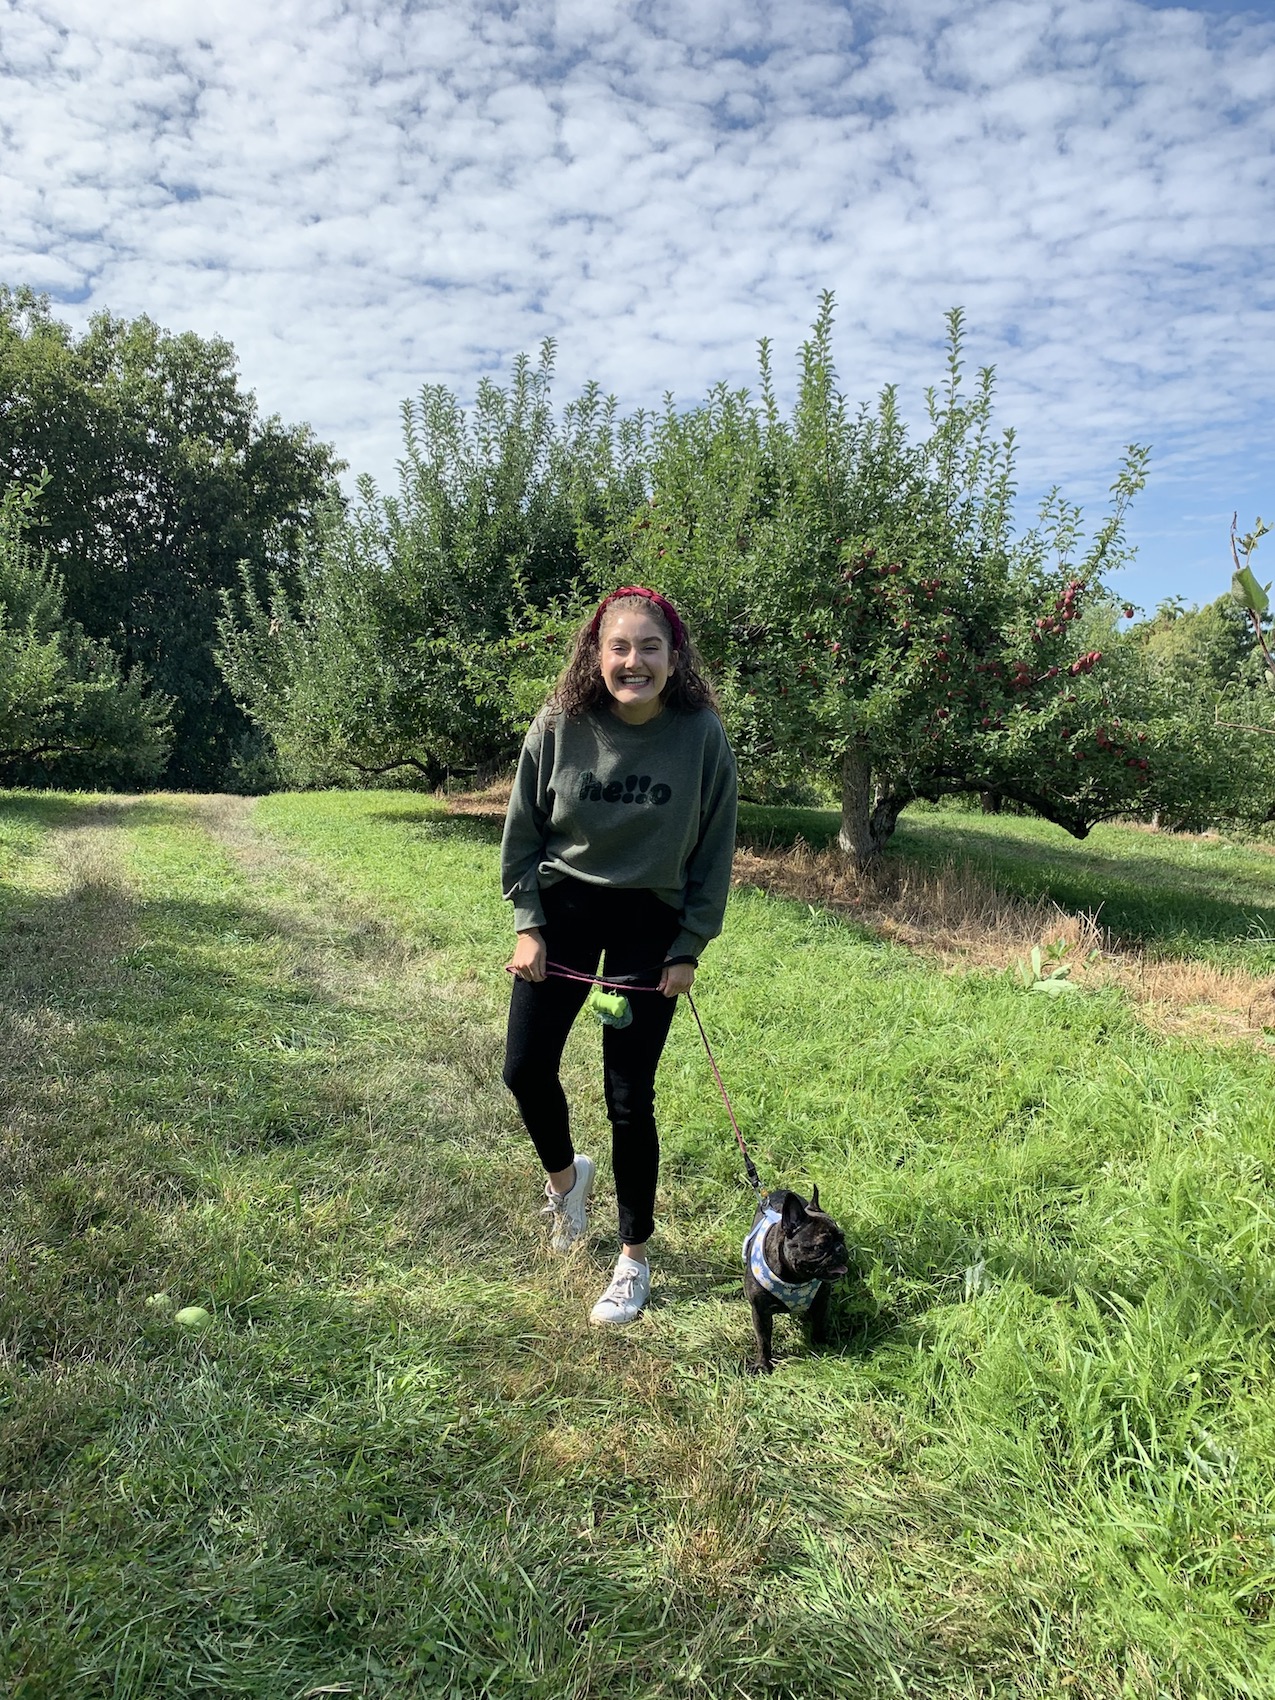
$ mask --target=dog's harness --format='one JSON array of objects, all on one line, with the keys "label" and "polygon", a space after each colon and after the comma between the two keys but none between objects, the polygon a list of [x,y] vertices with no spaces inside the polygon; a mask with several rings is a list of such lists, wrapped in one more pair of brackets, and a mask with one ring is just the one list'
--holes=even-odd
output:
[{"label": "dog's harness", "polygon": [[764,1253],[764,1240],[767,1229],[781,1222],[781,1213],[767,1205],[761,1218],[750,1231],[743,1243],[743,1261],[761,1287],[771,1294],[792,1313],[803,1314],[811,1307],[822,1283],[819,1277],[800,1283],[785,1282],[766,1263]]}]

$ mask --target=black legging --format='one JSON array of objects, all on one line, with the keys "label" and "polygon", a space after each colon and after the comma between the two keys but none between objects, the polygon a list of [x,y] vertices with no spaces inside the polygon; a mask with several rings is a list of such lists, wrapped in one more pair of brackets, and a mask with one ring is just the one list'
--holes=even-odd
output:
[{"label": "black legging", "polygon": [[[639,988],[628,995],[633,1019],[626,1028],[603,1027],[605,1103],[612,1128],[612,1155],[621,1242],[642,1244],[651,1236],[659,1154],[654,1111],[654,1078],[678,1000]],[[647,986],[658,984],[665,954],[681,927],[678,913],[646,890],[625,890],[595,886],[568,877],[542,891],[546,921],[542,931],[550,963],[593,976],[603,958],[603,977],[640,975]],[[570,1029],[591,989],[588,985],[551,976],[538,984],[515,979],[510,1009],[504,1075],[547,1174],[568,1169],[574,1158],[567,1102],[559,1077],[560,1061]]]}]

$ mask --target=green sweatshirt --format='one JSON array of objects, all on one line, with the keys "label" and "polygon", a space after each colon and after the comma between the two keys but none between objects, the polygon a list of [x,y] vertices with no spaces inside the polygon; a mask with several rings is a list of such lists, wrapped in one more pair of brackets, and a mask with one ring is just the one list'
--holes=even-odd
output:
[{"label": "green sweatshirt", "polygon": [[540,891],[566,876],[609,887],[649,890],[680,913],[682,926],[667,956],[697,958],[704,945],[721,931],[730,880],[736,820],[736,777],[734,759],[718,716],[708,709],[688,713],[667,708],[652,720],[634,727],[602,708],[571,718],[546,708],[536,717],[524,741],[502,840],[502,890],[514,906],[515,927],[522,931],[545,923]]}]

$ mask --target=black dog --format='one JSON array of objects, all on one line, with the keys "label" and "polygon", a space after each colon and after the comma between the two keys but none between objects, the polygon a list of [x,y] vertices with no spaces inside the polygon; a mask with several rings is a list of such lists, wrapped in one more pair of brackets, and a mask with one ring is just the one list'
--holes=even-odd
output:
[{"label": "black dog", "polygon": [[768,1373],[773,1369],[772,1346],[773,1316],[783,1311],[808,1319],[812,1343],[825,1344],[832,1281],[848,1273],[848,1254],[843,1234],[833,1219],[819,1208],[818,1190],[815,1186],[809,1203],[796,1193],[780,1189],[763,1198],[743,1250],[745,1292],[751,1306],[757,1353],[749,1367],[753,1373]]}]

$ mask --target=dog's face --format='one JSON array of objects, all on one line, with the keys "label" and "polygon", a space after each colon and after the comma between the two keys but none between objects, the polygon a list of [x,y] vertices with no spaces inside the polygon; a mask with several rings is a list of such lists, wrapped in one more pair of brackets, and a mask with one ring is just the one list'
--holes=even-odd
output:
[{"label": "dog's face", "polygon": [[799,1281],[818,1279],[830,1281],[847,1274],[849,1260],[844,1235],[834,1220],[819,1208],[818,1190],[816,1185],[809,1203],[791,1191],[785,1195],[780,1224],[785,1258]]}]

